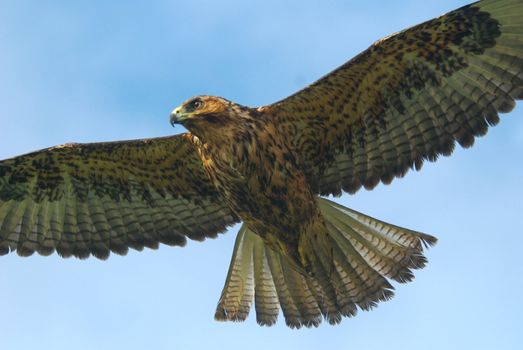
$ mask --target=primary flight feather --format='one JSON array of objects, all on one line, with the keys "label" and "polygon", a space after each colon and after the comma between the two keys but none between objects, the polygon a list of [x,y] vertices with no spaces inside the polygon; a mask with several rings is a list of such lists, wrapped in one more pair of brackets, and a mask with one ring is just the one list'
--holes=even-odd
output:
[{"label": "primary flight feather", "polygon": [[218,320],[245,320],[254,299],[257,321],[263,325],[274,325],[281,307],[287,326],[316,326],[324,319],[333,324],[392,297],[393,288],[389,281],[407,282],[413,279],[412,270],[424,267],[423,247],[436,243],[435,237],[385,223],[320,197],[373,188],[380,182],[389,183],[412,168],[419,169],[425,160],[434,161],[440,155],[450,155],[456,142],[466,148],[499,121],[498,113],[509,112],[523,96],[523,0],[482,0],[381,40],[339,68],[294,95],[266,107],[248,108],[219,97],[201,96],[188,100],[171,113],[171,122],[183,124],[190,132],[165,138],[104,143],[60,145],[0,162],[0,255],[15,251],[22,256],[57,253],[63,256],[107,258],[111,252],[124,255],[130,247],[138,250],[166,245],[184,245],[187,237],[198,240],[215,236],[237,222],[243,222],[237,238],[227,278],[215,315]]}]

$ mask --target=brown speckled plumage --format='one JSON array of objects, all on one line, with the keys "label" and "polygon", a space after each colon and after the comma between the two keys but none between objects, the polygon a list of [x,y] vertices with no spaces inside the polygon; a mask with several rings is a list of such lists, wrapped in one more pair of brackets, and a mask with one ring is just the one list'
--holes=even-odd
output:
[{"label": "brown speckled plumage", "polygon": [[388,224],[319,197],[330,194],[353,193],[363,186],[368,189],[402,176],[411,168],[420,169],[424,160],[435,161],[439,155],[450,155],[456,142],[466,148],[499,121],[498,113],[509,112],[523,95],[523,0],[483,0],[378,41],[361,54],[308,87],[287,98],[266,107],[248,108],[218,97],[200,96],[189,100],[174,111],[170,121],[183,124],[191,133],[158,139],[92,144],[70,144],[51,148],[0,162],[0,255],[16,250],[22,257],[36,252],[46,255],[55,251],[64,256],[107,258],[110,251],[124,255],[128,248],[157,247],[158,243],[184,245],[186,237],[199,240],[215,236],[234,223],[242,221],[226,282],[214,317],[219,320],[244,321],[254,299],[258,323],[272,326],[281,308],[289,327],[316,326],[324,319],[333,324],[392,297],[393,288],[389,281],[407,282],[413,279],[412,270],[424,267],[423,247],[436,243],[435,237]]},{"label": "brown speckled plumage", "polygon": [[110,251],[124,255],[130,247],[141,251],[145,247],[155,248],[161,243],[172,245],[184,245],[187,237],[198,240],[215,236],[237,221],[237,217],[221,201],[220,195],[208,181],[187,134],[171,137],[123,142],[83,144],[66,144],[2,161],[0,165],[0,254],[15,250],[22,256],[30,255],[36,251],[46,256],[56,250],[63,257],[74,256],[84,259],[91,254],[103,259],[109,255]]},{"label": "brown speckled plumage", "polygon": [[[305,89],[275,104],[262,108],[263,112],[274,116],[281,129],[301,151],[310,183],[318,193],[339,195],[343,191],[354,193],[362,186],[371,189],[380,182],[390,183],[394,177],[402,177],[410,167],[419,169],[424,160],[434,161],[440,155],[450,155],[456,141],[463,147],[471,147],[475,137],[485,135],[488,126],[498,123],[498,112],[509,112],[514,106],[514,100],[523,98],[521,38],[521,1],[483,1],[463,8],[390,36],[375,43],[368,49],[336,70]],[[301,132],[308,126],[316,132]]]}]

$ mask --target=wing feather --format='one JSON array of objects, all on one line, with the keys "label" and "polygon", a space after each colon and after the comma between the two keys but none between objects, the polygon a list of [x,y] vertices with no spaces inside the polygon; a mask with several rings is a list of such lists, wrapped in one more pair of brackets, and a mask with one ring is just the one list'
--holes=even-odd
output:
[{"label": "wing feather", "polygon": [[388,184],[395,177],[402,177],[411,167],[419,170],[425,160],[434,161],[441,155],[451,155],[456,142],[463,147],[473,146],[476,137],[486,134],[488,127],[499,123],[498,113],[510,112],[515,107],[515,100],[523,98],[523,0],[484,0],[472,4],[380,40],[356,57],[308,87],[281,101],[258,109],[262,116],[286,133],[313,188],[318,193],[340,195],[342,190],[352,193],[363,187],[371,189],[381,182]]},{"label": "wing feather", "polygon": [[200,241],[208,237],[214,237],[238,220],[221,198],[208,179],[187,134],[172,137],[107,143],[81,144],[69,144],[42,150],[0,162],[0,255],[16,250],[19,255],[28,256],[36,252],[47,256],[56,250],[60,256],[85,258],[92,255],[105,260],[111,252],[125,255],[130,247],[138,251],[146,247],[156,249],[160,243],[184,246],[187,237]]}]

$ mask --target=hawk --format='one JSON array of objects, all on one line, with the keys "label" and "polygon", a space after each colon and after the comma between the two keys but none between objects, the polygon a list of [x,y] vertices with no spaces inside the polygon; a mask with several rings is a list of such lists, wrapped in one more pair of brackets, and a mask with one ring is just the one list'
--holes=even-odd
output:
[{"label": "hawk", "polygon": [[323,319],[334,324],[393,296],[392,280],[403,283],[413,280],[413,271],[427,264],[422,249],[437,242],[435,237],[383,222],[321,197],[355,192],[362,187],[370,190],[380,183],[388,184],[411,169],[419,170],[424,162],[450,155],[456,143],[466,148],[500,120],[497,114],[512,111],[516,100],[523,98],[523,0],[482,0],[378,41],[365,51],[311,85],[289,97],[268,106],[249,108],[219,97],[199,96],[187,101],[173,111],[169,121],[183,125],[190,132],[163,138],[88,144],[66,144],[0,161],[0,255],[16,251],[20,256],[57,254],[67,257],[106,259],[110,253],[124,254],[130,249],[156,248],[161,244],[184,246],[187,238],[200,241],[217,235],[238,222],[243,222],[237,237],[230,267],[215,316],[218,320],[244,321],[253,301],[259,325],[274,325],[281,307],[288,327],[318,326]]}]

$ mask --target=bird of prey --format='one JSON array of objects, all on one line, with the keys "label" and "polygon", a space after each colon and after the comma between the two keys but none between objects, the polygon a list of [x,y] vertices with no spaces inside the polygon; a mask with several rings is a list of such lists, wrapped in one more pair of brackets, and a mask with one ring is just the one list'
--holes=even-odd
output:
[{"label": "bird of prey", "polygon": [[342,206],[320,196],[354,193],[362,187],[370,190],[380,183],[389,184],[395,177],[402,177],[410,169],[419,170],[425,160],[434,161],[441,155],[450,156],[456,143],[466,148],[500,120],[497,114],[512,111],[516,99],[523,99],[523,0],[482,0],[375,42],[365,51],[306,88],[274,104],[253,109],[215,96],[198,96],[187,101],[171,113],[170,122],[182,124],[189,132],[169,137],[116,142],[60,145],[0,162],[0,255],[15,251],[21,256],[57,253],[62,256],[107,258],[111,252],[124,255],[129,249],[157,248],[160,243],[183,246],[187,238],[198,240],[216,236],[235,223],[243,222],[237,237],[227,279],[214,317],[219,320],[244,321],[254,300],[257,322],[262,325],[274,325],[281,307],[288,327],[318,326],[323,319],[332,324],[393,297],[391,281],[407,282],[413,279],[413,270],[425,266],[424,248],[437,242],[433,236],[395,226]]}]

